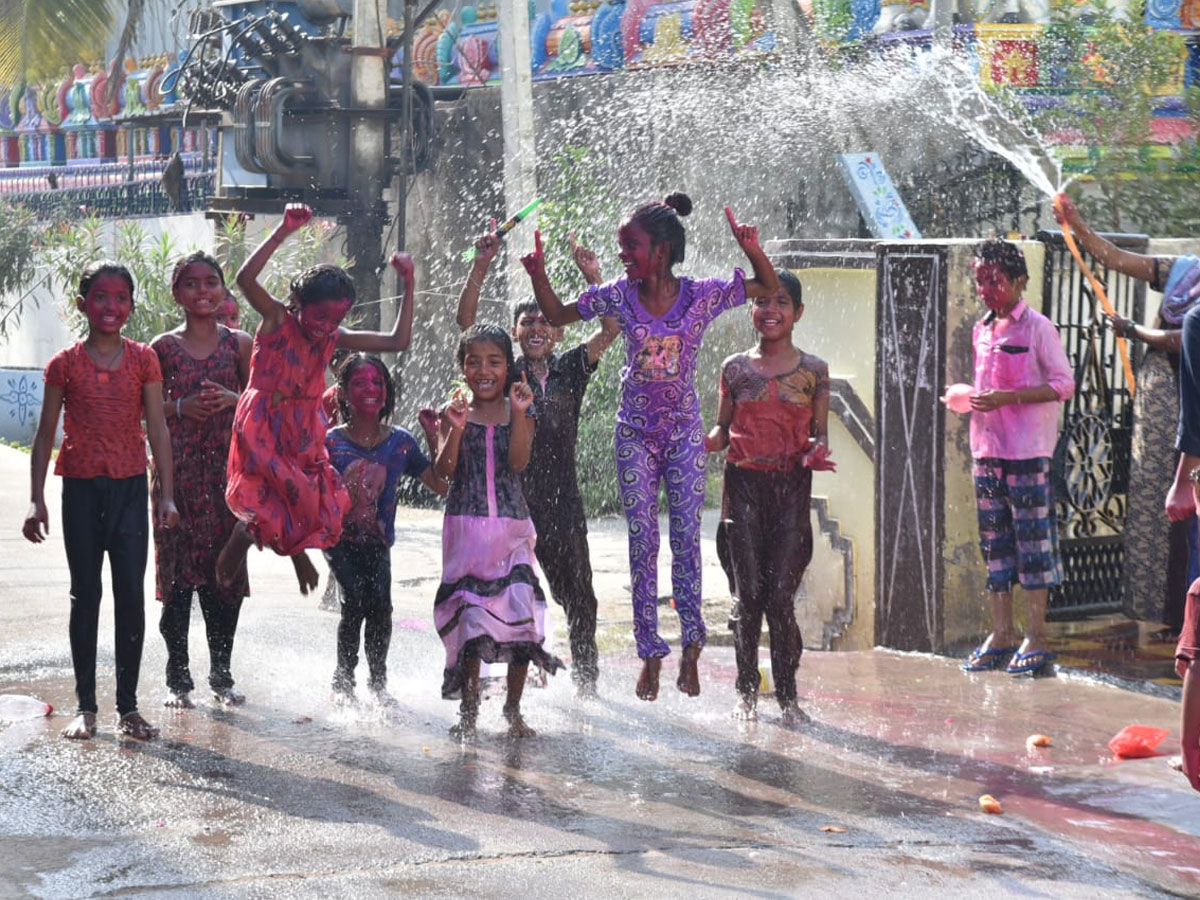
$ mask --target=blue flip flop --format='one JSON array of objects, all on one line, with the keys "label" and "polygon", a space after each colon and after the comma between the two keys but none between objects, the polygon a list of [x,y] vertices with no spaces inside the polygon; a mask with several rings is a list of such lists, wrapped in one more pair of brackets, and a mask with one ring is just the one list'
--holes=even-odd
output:
[{"label": "blue flip flop", "polygon": [[1034,650],[1027,653],[1017,653],[1005,669],[1007,673],[1012,675],[1033,674],[1038,672],[1045,668],[1047,664],[1058,657],[1057,653],[1044,650]]},{"label": "blue flip flop", "polygon": [[1017,651],[1019,647],[995,648],[986,648],[981,644],[975,648],[967,659],[961,666],[963,671],[971,672],[996,670],[1004,667],[1006,663]]}]

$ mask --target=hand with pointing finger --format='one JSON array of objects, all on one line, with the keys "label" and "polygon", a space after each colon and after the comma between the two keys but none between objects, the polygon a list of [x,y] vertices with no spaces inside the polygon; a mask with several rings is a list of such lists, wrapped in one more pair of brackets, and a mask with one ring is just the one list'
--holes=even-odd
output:
[{"label": "hand with pointing finger", "polygon": [[475,262],[476,266],[486,268],[497,255],[501,241],[496,231],[497,227],[497,221],[493,216],[489,221],[488,232],[476,239],[474,246],[476,251]]},{"label": "hand with pointing finger", "polygon": [[582,273],[589,284],[600,284],[602,279],[598,259],[593,251],[577,242],[576,232],[572,230],[569,235],[572,256],[575,263]]},{"label": "hand with pointing finger", "polygon": [[525,415],[533,403],[534,398],[532,390],[528,384],[526,375],[523,371],[520,381],[513,383],[509,392],[509,398],[513,417]]},{"label": "hand with pointing finger", "polygon": [[545,277],[545,259],[543,247],[540,234],[540,231],[535,231],[535,249],[531,252],[521,257],[522,264],[531,278]]},{"label": "hand with pointing finger", "polygon": [[757,226],[739,224],[731,208],[727,205],[724,210],[732,232],[743,251],[759,250]]}]

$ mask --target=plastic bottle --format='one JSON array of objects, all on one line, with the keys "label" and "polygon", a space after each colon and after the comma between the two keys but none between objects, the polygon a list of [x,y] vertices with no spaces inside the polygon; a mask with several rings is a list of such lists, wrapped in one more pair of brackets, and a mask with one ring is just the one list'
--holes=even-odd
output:
[{"label": "plastic bottle", "polygon": [[34,697],[26,695],[0,695],[0,720],[11,722],[37,718],[51,715],[53,711],[52,705]]}]

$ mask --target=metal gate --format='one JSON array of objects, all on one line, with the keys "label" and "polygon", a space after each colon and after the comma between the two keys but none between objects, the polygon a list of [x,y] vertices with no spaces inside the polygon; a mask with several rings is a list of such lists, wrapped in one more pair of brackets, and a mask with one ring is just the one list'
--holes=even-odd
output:
[{"label": "metal gate", "polygon": [[[1059,232],[1039,232],[1036,237],[1046,245],[1043,311],[1057,326],[1076,377],[1076,391],[1065,407],[1065,419],[1055,455],[1055,468],[1059,535],[1065,575],[1064,584],[1049,594],[1049,618],[1068,619],[1121,609],[1125,514],[1131,446],[1132,399],[1113,333],[1104,326],[1102,310]],[[1142,321],[1145,305],[1145,283],[1108,269],[1085,256],[1118,314]],[[1146,235],[1105,235],[1120,248],[1145,253],[1149,244]],[[1140,362],[1140,344],[1128,345],[1135,374]]]}]

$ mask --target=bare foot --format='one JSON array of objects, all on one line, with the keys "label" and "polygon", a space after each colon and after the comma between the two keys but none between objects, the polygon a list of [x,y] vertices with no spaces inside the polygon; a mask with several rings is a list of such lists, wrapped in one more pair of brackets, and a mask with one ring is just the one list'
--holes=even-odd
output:
[{"label": "bare foot", "polygon": [[752,695],[743,695],[739,699],[733,712],[733,717],[738,720],[743,721],[757,721],[756,697]]},{"label": "bare foot", "polygon": [[301,551],[291,557],[302,595],[306,595],[316,588],[319,582],[319,575],[315,567],[305,552]]},{"label": "bare foot", "polygon": [[504,717],[508,721],[510,726],[508,734],[512,738],[527,738],[536,736],[536,731],[525,723],[518,706],[510,708],[506,706],[503,711]]},{"label": "bare foot", "polygon": [[586,701],[590,701],[600,699],[596,682],[592,681],[580,682],[576,687],[576,699]]},{"label": "bare foot", "polygon": [[472,743],[476,740],[477,734],[476,724],[477,720],[477,710],[469,710],[460,708],[459,722],[450,728],[450,736],[464,743]]},{"label": "bare foot", "polygon": [[399,704],[395,697],[390,694],[387,690],[382,688],[378,689],[371,688],[370,692],[372,700],[377,706],[387,709],[395,709]]},{"label": "bare foot", "polygon": [[186,691],[176,691],[174,692],[169,692],[163,703],[165,707],[176,709],[190,709],[194,708],[194,704],[190,697],[190,692]]},{"label": "bare foot", "polygon": [[88,712],[77,715],[61,732],[62,737],[74,740],[84,740],[93,738],[96,732],[96,714]]},{"label": "bare foot", "polygon": [[234,528],[229,538],[219,554],[216,565],[216,575],[218,583],[224,587],[231,587],[239,570],[245,563],[247,553],[253,542],[244,524],[239,522]]},{"label": "bare foot", "polygon": [[793,700],[782,705],[781,725],[788,728],[793,728],[811,722],[811,717],[800,708],[797,701]]},{"label": "bare foot", "polygon": [[1183,761],[1182,756],[1172,756],[1167,759],[1167,765],[1172,769],[1179,772],[1183,772]]},{"label": "bare foot", "polygon": [[117,733],[139,740],[146,741],[158,736],[159,730],[148,723],[136,709],[120,717],[117,726]]},{"label": "bare foot", "polygon": [[649,658],[644,660],[642,671],[637,683],[636,692],[639,699],[653,701],[657,699],[662,658]]},{"label": "bare foot", "polygon": [[225,706],[239,706],[244,704],[246,699],[244,694],[232,687],[229,687],[214,691],[214,701],[219,704]]},{"label": "bare foot", "polygon": [[698,661],[701,650],[700,646],[696,644],[689,644],[682,650],[679,674],[677,681],[677,688],[682,692],[691,697],[699,696],[701,691],[698,672]]}]

